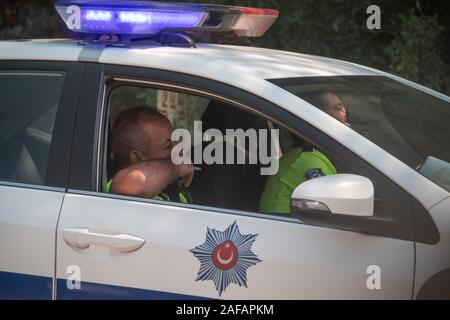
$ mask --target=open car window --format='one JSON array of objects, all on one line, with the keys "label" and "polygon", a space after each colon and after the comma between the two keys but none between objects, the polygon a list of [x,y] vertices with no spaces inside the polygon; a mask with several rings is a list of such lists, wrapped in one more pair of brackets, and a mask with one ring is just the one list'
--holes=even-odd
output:
[{"label": "open car window", "polygon": [[[278,127],[269,126],[269,121],[257,114],[220,101],[202,96],[167,90],[155,87],[124,84],[116,83],[111,89],[108,98],[108,140],[102,180],[103,191],[109,192],[114,176],[124,166],[119,166],[117,157],[114,153],[111,141],[116,122],[122,111],[143,107],[157,111],[169,119],[175,129],[186,129],[190,134],[189,146],[191,150],[190,157],[195,167],[195,175],[189,188],[192,204],[251,212],[262,212],[277,215],[281,213],[276,210],[264,210],[261,206],[263,194],[269,176],[262,173],[274,169],[273,176],[278,172],[278,159],[275,151],[277,142],[272,136],[272,128],[284,133],[279,142],[285,145],[286,150],[301,147],[302,140],[298,141],[293,138],[291,133]],[[167,197],[172,201],[178,202],[179,198],[175,193]],[[286,202],[288,208],[290,193]],[[161,194],[169,193],[165,189]],[[208,161],[210,154],[214,157]],[[288,214],[289,210],[282,212]]]},{"label": "open car window", "polygon": [[208,106],[210,99],[198,96],[171,91],[135,86],[120,86],[113,90],[110,97],[110,124],[113,125],[118,115],[122,111],[132,107],[143,106],[148,106],[154,108],[167,117],[175,128],[185,128],[193,134],[194,122],[199,121]]}]

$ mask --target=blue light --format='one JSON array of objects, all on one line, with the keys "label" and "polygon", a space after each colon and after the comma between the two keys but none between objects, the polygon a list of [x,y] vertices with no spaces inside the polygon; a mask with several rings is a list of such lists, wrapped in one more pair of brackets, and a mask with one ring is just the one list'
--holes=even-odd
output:
[{"label": "blue light", "polygon": [[205,14],[204,12],[174,11],[160,11],[142,10],[136,11],[98,10],[82,10],[81,17],[81,29],[85,32],[112,32],[120,34],[147,34],[156,33],[163,29],[172,28],[189,28],[196,27],[200,22]]},{"label": "blue light", "polygon": [[96,10],[87,10],[85,16],[84,16],[86,20],[91,21],[111,21],[114,16],[114,12],[110,11]]},{"label": "blue light", "polygon": [[118,19],[120,23],[151,23],[152,21],[151,15],[140,12],[139,12],[120,11],[118,14],[119,19]]},{"label": "blue light", "polygon": [[165,4],[150,2],[129,2],[119,1],[117,2],[107,1],[57,1],[56,8],[58,12],[72,31],[91,33],[105,33],[135,35],[144,34],[155,34],[165,29],[195,28],[199,26],[208,12],[203,8],[195,5]]},{"label": "blue light", "polygon": [[164,11],[160,10],[156,11],[146,10],[133,11],[130,10],[126,11],[115,11],[115,26],[118,33],[127,34],[151,34],[156,33],[164,29],[187,28],[192,28],[198,26],[205,14],[204,12],[174,11]]},{"label": "blue light", "polygon": [[197,26],[203,17],[205,12],[195,12],[165,11],[145,11],[147,12],[139,11],[118,11],[117,14],[118,18],[117,23],[144,24],[151,24],[155,26],[166,27],[178,28],[189,27]]}]

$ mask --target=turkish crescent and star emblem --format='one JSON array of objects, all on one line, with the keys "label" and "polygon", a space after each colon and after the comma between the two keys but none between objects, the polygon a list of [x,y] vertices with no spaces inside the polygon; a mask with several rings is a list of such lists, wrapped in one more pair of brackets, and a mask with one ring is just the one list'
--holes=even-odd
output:
[{"label": "turkish crescent and star emblem", "polygon": [[207,228],[206,240],[205,243],[189,251],[199,260],[201,264],[196,281],[203,281],[212,280],[220,296],[231,282],[238,285],[247,287],[247,269],[261,261],[251,250],[251,248],[258,234],[251,234],[245,235],[241,234],[236,221],[223,231]]}]

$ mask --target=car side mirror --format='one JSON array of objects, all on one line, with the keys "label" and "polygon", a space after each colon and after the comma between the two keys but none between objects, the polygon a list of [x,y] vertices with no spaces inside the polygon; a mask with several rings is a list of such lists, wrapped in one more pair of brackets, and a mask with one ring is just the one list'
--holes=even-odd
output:
[{"label": "car side mirror", "polygon": [[331,213],[343,215],[366,217],[373,216],[374,206],[374,188],[372,182],[368,179],[362,176],[350,174],[338,174],[336,175],[324,176],[304,182],[295,189],[291,197],[291,213],[301,216],[302,213]]}]

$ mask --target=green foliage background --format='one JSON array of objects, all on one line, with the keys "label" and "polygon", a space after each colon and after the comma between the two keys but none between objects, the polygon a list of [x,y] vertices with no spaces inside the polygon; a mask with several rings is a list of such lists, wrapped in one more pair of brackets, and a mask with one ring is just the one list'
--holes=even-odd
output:
[{"label": "green foliage background", "polygon": [[[264,37],[253,41],[255,45],[265,47],[330,57],[350,61],[388,71],[450,95],[450,1],[446,0],[377,0],[288,0],[216,0],[212,1],[178,0],[186,2],[214,3],[273,8],[280,10],[280,18]],[[56,37],[68,36],[65,28],[53,8],[53,0],[0,0],[0,39]],[[368,16],[365,9],[373,3],[381,7],[382,17],[381,30],[367,30],[366,23]]]}]

